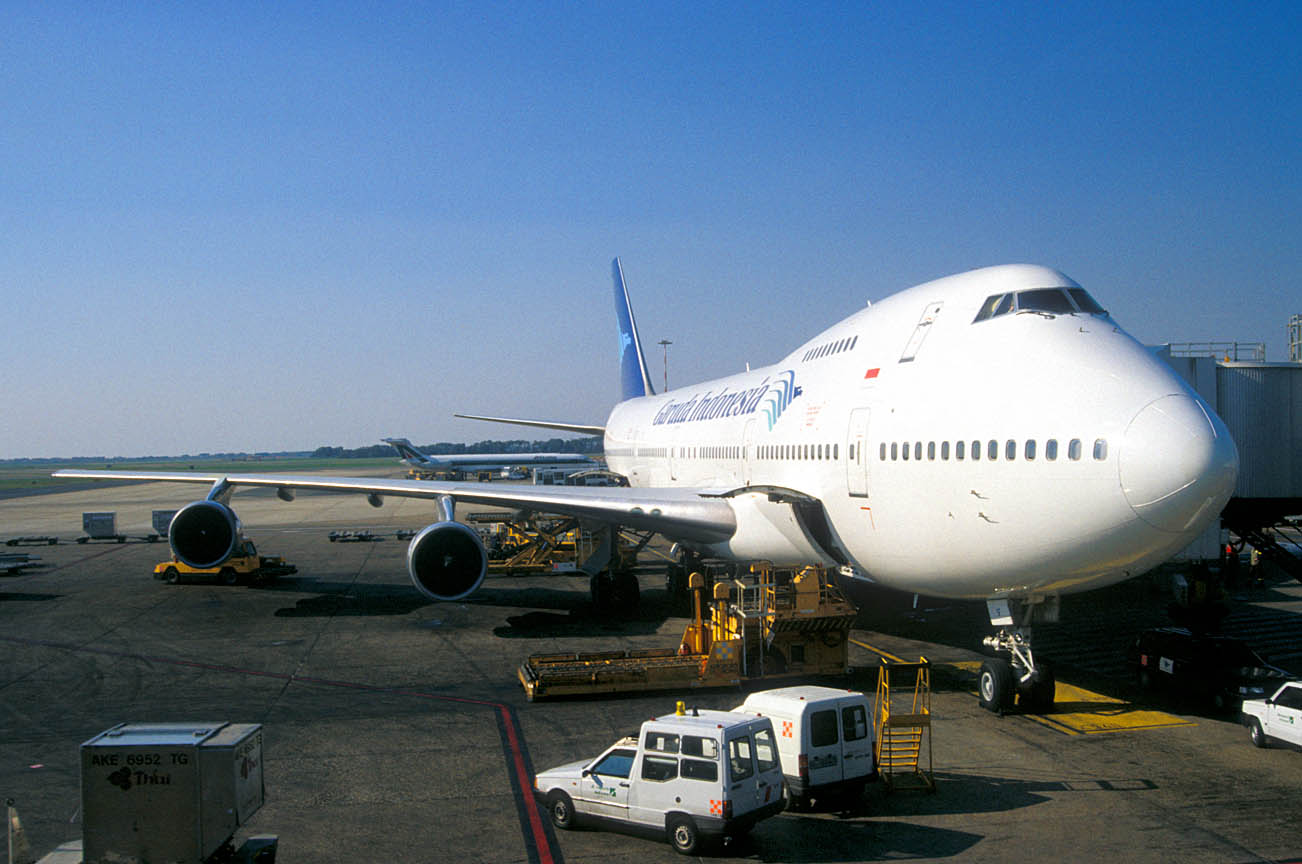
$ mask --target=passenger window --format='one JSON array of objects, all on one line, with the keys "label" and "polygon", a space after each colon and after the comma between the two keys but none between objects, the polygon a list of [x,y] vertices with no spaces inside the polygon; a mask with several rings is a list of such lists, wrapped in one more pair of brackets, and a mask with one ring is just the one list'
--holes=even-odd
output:
[{"label": "passenger window", "polygon": [[[833,452],[832,456],[833,460],[839,459],[839,444],[833,444]],[[849,457],[853,460],[853,454]]]},{"label": "passenger window", "polygon": [[891,443],[890,457],[892,461],[896,461],[898,453],[898,445],[895,441]]},{"label": "passenger window", "polygon": [[904,442],[902,446],[902,451],[903,459],[907,461],[910,457],[910,446],[908,442]]},{"label": "passenger window", "polygon": [[934,441],[930,441],[927,446],[927,457],[929,461],[934,461],[936,457],[936,445]]},{"label": "passenger window", "polygon": [[941,444],[941,457],[942,461],[947,461],[950,457],[950,441],[943,441]]},{"label": "passenger window", "polygon": [[1015,460],[1017,455],[1017,441],[1010,439],[1006,441],[1005,448],[1005,456],[1006,460],[1011,461]]},{"label": "passenger window", "polygon": [[1107,457],[1107,443],[1105,439],[1096,439],[1093,448],[1093,458],[1097,461],[1104,461]]},{"label": "passenger window", "polygon": [[1068,458],[1073,461],[1078,461],[1081,457],[1082,446],[1080,439],[1072,439],[1069,444],[1068,451]]},{"label": "passenger window", "polygon": [[955,443],[955,459],[961,461],[965,459],[965,442],[961,440]]},{"label": "passenger window", "polygon": [[752,759],[752,744],[749,736],[742,736],[728,740],[728,758],[730,782],[736,782],[750,777],[754,772],[754,767]]},{"label": "passenger window", "polygon": [[772,730],[767,728],[754,733],[756,763],[759,773],[763,773],[773,770],[779,766],[779,757]]},{"label": "passenger window", "polygon": [[645,749],[650,751],[670,753],[677,753],[679,748],[679,735],[661,732],[648,732],[644,744]]},{"label": "passenger window", "polygon": [[914,446],[914,456],[915,460],[920,461],[922,458],[922,442],[916,442]]},{"label": "passenger window", "polygon": [[684,735],[682,739],[681,751],[683,755],[699,757],[718,760],[718,748],[716,739],[700,736]]},{"label": "passenger window", "polygon": [[1056,439],[1050,439],[1046,441],[1045,452],[1045,456],[1046,460],[1053,461],[1057,459],[1058,443]]},{"label": "passenger window", "polygon": [[811,745],[815,747],[822,747],[836,744],[839,740],[836,711],[832,710],[817,711],[810,715],[810,737]]},{"label": "passenger window", "polygon": [[636,751],[632,750],[619,749],[611,752],[603,758],[591,769],[591,773],[621,778],[629,778]]},{"label": "passenger window", "polygon": [[678,759],[669,757],[652,755],[648,754],[644,758],[642,770],[642,778],[650,781],[663,782],[675,779],[678,775]]},{"label": "passenger window", "polygon": [[974,461],[979,461],[981,452],[979,441],[973,440],[971,447],[971,459]]},{"label": "passenger window", "polygon": [[885,442],[880,443],[879,456],[879,461],[886,461],[886,446]]},{"label": "passenger window", "polygon": [[854,741],[863,739],[868,735],[866,711],[863,705],[856,705],[842,709],[842,725],[844,729],[844,737],[846,741]]},{"label": "passenger window", "polygon": [[1027,460],[1034,460],[1036,457],[1036,441],[1033,439],[1028,439],[1025,443],[1024,453]]},{"label": "passenger window", "polygon": [[683,778],[713,782],[718,782],[718,768],[717,763],[685,758],[681,762],[681,774]]},{"label": "passenger window", "polygon": [[992,439],[988,441],[987,450],[987,459],[994,462],[998,457],[998,442]]},{"label": "passenger window", "polygon": [[816,452],[816,459],[820,461],[823,459],[823,445],[819,444],[821,445],[817,445]]}]

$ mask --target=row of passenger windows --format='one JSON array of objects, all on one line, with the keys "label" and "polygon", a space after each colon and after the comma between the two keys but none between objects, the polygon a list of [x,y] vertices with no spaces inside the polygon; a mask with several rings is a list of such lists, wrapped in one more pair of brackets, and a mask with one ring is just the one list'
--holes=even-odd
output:
[{"label": "row of passenger windows", "polygon": [[857,342],[857,335],[810,349],[802,356],[802,362],[806,362],[833,354],[852,350]]},{"label": "row of passenger windows", "polygon": [[780,445],[757,445],[756,450],[757,458],[763,460],[788,461],[822,461],[835,460],[839,458],[839,444],[782,444]]},{"label": "row of passenger windows", "polygon": [[[879,450],[879,461],[923,460],[925,447],[926,459],[948,461],[951,457],[951,442],[947,441],[917,442],[881,442]],[[1017,460],[1020,451],[1022,458],[1029,461],[1036,460],[1039,449],[1036,439],[1027,439],[1020,443],[1014,439],[1008,439],[1001,444],[998,440],[991,439],[984,442],[985,458],[989,462],[999,459],[1001,450],[1005,461]],[[982,458],[983,442],[979,440],[965,441],[953,441],[952,449],[953,459],[978,461]],[[1066,446],[1066,458],[1072,461],[1078,461],[1082,458],[1083,448],[1081,439],[1071,439]],[[1043,456],[1046,461],[1056,461],[1059,456],[1059,440],[1047,438],[1044,442]],[[1094,441],[1092,454],[1095,461],[1104,461],[1107,457],[1107,439],[1099,438]]]}]

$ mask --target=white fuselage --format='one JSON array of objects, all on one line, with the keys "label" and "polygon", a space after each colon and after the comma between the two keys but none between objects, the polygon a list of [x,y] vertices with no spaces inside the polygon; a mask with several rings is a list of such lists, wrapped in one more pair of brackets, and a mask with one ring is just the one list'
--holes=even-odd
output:
[{"label": "white fuselage", "polygon": [[606,425],[607,463],[636,486],[687,486],[727,495],[738,521],[732,538],[700,552],[784,564],[848,565],[858,577],[901,590],[948,597],[1016,597],[1086,590],[1140,574],[1188,545],[1218,514],[1234,488],[1238,456],[1225,425],[1176,373],[1100,311],[1012,311],[975,321],[988,298],[1040,288],[1080,289],[1057,271],[1025,264],[981,269],[907,289],[842,320],[770,367],[617,404]]}]

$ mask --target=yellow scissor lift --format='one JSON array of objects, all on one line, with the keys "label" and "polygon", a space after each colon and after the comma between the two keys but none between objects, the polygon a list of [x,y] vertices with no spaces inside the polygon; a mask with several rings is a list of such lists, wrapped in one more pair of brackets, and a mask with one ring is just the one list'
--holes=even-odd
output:
[{"label": "yellow scissor lift", "polygon": [[693,600],[693,614],[677,647],[603,652],[541,654],[528,657],[517,672],[529,700],[554,696],[740,685],[742,680],[791,676],[839,675],[848,672],[848,635],[856,613],[818,567],[793,572],[758,563],[750,568],[751,580],[716,581],[708,591],[706,577],[693,572],[688,581]]},{"label": "yellow scissor lift", "polygon": [[[930,663],[924,656],[917,663],[894,662],[885,658],[881,659],[875,705],[878,770],[887,792],[899,788],[923,789],[929,793],[936,791],[932,759],[930,694]],[[926,767],[921,764],[925,744]]]}]

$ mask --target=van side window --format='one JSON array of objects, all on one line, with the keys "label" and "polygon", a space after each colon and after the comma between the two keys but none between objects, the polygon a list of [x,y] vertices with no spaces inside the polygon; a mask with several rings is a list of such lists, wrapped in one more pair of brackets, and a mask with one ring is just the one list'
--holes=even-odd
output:
[{"label": "van side window", "polygon": [[683,755],[699,757],[718,760],[718,747],[715,739],[701,736],[686,735],[682,736],[682,746],[681,751]]},{"label": "van side window", "polygon": [[865,738],[868,734],[865,706],[855,705],[842,709],[842,725],[844,729],[844,737],[846,741],[853,741]]},{"label": "van side window", "polygon": [[729,773],[730,778],[729,782],[736,782],[750,777],[754,772],[754,767],[752,759],[752,744],[750,736],[739,736],[728,741]]},{"label": "van side window", "polygon": [[635,750],[619,749],[610,753],[590,769],[591,773],[621,778],[628,778],[631,772],[631,768],[636,754]]},{"label": "van side window", "polygon": [[685,758],[681,762],[681,773],[683,778],[714,782],[718,781],[718,768],[717,763]]},{"label": "van side window", "polygon": [[764,729],[755,733],[754,739],[755,745],[757,769],[761,773],[773,770],[779,766],[779,758],[772,729]]},{"label": "van side window", "polygon": [[650,751],[678,754],[679,744],[679,735],[662,732],[649,731],[646,736],[644,748]]},{"label": "van side window", "polygon": [[642,773],[643,779],[659,782],[663,782],[675,779],[678,775],[678,759],[664,756],[646,755],[643,762]]},{"label": "van side window", "polygon": [[817,711],[810,715],[810,735],[811,745],[815,747],[829,746],[837,743],[839,739],[837,723],[836,710]]}]

